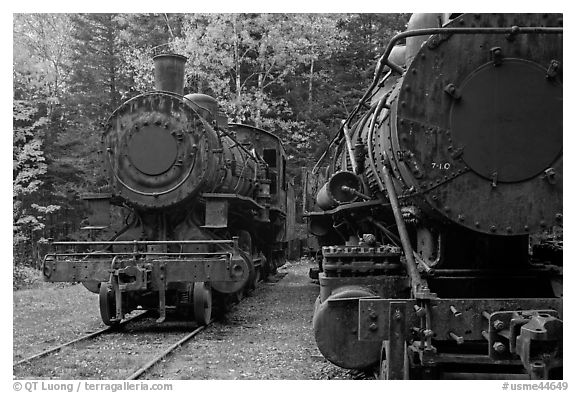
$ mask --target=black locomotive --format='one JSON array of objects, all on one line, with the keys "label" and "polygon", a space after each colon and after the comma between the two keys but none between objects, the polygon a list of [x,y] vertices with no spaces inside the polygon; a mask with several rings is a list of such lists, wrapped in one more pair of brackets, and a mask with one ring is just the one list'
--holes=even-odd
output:
[{"label": "black locomotive", "polygon": [[[373,82],[351,116],[343,124],[328,151],[334,158],[324,173],[318,163],[313,172],[326,180],[307,209],[309,228],[323,246],[319,278],[321,287],[312,322],[318,347],[326,359],[344,368],[359,369],[379,365],[383,379],[477,378],[562,378],[562,261],[534,260],[529,251],[529,235],[562,226],[562,14],[416,14],[411,17],[407,30],[393,38],[379,62]],[[365,107],[364,115],[353,119]]]},{"label": "black locomotive", "polygon": [[211,319],[213,302],[222,309],[284,263],[286,244],[293,234],[294,211],[294,191],[286,176],[286,155],[281,142],[275,135],[250,125],[229,124],[214,98],[201,94],[183,95],[185,56],[163,54],[154,57],[156,90],[139,95],[122,104],[110,117],[103,134],[101,152],[109,180],[109,192],[85,195],[92,213],[85,229],[94,235],[103,234],[110,223],[110,204],[123,206],[130,211],[126,225],[104,241],[52,242],[53,250],[44,257],[43,273],[46,280],[81,282],[91,291],[99,294],[100,313],[105,324],[116,325],[129,312],[137,308],[156,310],[159,315],[158,322],[165,321],[167,309],[206,325]]}]

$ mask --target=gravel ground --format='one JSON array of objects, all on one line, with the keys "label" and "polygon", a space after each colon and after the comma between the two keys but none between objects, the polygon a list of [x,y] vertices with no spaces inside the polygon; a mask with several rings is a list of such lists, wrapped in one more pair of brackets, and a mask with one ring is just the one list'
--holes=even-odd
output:
[{"label": "gravel ground", "polygon": [[[314,303],[319,289],[308,277],[309,260],[289,261],[270,282],[261,283],[251,295],[232,308],[224,320],[217,321],[147,374],[143,378],[172,380],[231,379],[288,379],[297,380],[334,379],[358,379],[366,376],[340,369],[325,360],[316,347],[311,326]],[[14,361],[52,347],[102,327],[98,310],[97,295],[90,293],[82,285],[62,286],[44,285],[39,288],[14,291]],[[163,343],[166,332],[162,332],[161,325],[140,333],[118,334],[112,344],[105,343],[107,348],[99,348],[97,342],[93,342],[84,350],[61,354],[57,364],[46,364],[31,373],[26,369],[17,372],[16,378],[28,378],[109,379],[109,372],[101,372],[108,367],[100,361],[113,351],[129,369],[143,362],[137,354],[149,354],[157,351],[155,343]],[[123,351],[135,338],[141,343],[141,347]],[[114,378],[121,378],[123,374],[114,374]],[[54,370],[66,370],[63,374]],[[145,341],[141,334],[147,334]]]},{"label": "gravel ground", "polygon": [[290,379],[294,380],[311,379],[354,379],[354,375],[331,364],[324,359],[315,344],[312,329],[312,319],[314,303],[320,288],[308,278],[308,271],[311,265],[307,259],[289,262],[279,270],[279,275],[286,275],[277,283],[261,283],[251,296],[246,298],[229,313],[226,321],[217,322],[146,376],[150,379]]}]

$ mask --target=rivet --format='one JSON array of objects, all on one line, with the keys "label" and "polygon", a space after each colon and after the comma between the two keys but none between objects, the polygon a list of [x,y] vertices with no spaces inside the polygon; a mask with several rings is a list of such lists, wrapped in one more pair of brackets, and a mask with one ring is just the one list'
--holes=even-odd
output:
[{"label": "rivet", "polygon": [[557,221],[562,221],[563,217],[564,216],[560,213],[557,213],[555,217]]},{"label": "rivet", "polygon": [[540,224],[541,227],[545,227],[546,225],[546,224],[545,220],[541,220],[539,224]]},{"label": "rivet", "polygon": [[491,225],[490,227],[490,231],[492,232],[496,232],[496,228],[497,229],[495,225]]},{"label": "rivet", "polygon": [[476,227],[480,227],[480,222],[479,221],[475,221],[475,223],[474,223]]},{"label": "rivet", "polygon": [[465,216],[463,214],[459,214],[458,216],[458,220],[462,222],[463,220],[464,222]]},{"label": "rivet", "polygon": [[446,212],[450,212],[450,210],[451,210],[449,206],[445,206],[444,209]]},{"label": "rivet", "polygon": [[499,331],[503,329],[504,329],[505,325],[503,321],[499,320],[495,320],[493,323],[493,327],[497,330]]},{"label": "rivet", "polygon": [[501,353],[505,351],[505,345],[503,343],[499,342],[495,342],[493,345],[493,348],[496,352]]},{"label": "rivet", "polygon": [[507,228],[506,226],[506,231],[510,233],[512,232],[512,227],[508,226]]},{"label": "rivet", "polygon": [[524,228],[525,231],[529,231],[529,226],[527,225],[525,225]]}]

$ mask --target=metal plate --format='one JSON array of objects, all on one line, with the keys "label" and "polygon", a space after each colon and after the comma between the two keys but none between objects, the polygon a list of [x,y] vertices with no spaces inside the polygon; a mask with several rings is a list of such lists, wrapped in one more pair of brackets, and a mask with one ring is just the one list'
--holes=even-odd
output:
[{"label": "metal plate", "polygon": [[178,151],[177,143],[168,130],[155,126],[147,126],[142,128],[139,132],[133,134],[128,143],[128,155],[131,163],[141,172],[148,175],[158,175],[163,173],[170,169],[176,160]]},{"label": "metal plate", "polygon": [[[562,299],[550,298],[548,299],[437,299],[429,301],[432,311],[432,328],[435,340],[440,340],[448,341],[450,332],[456,333],[467,341],[483,341],[482,330],[488,330],[488,322],[482,314],[483,310],[490,313],[502,310],[546,310],[550,309],[555,310],[562,316]],[[358,299],[358,340],[363,341],[381,341],[389,339],[389,324],[390,304],[398,300],[392,299]],[[418,302],[413,299],[405,299],[407,305],[406,328],[408,335],[412,327],[420,328],[420,319],[416,314],[413,307]],[[456,317],[449,307],[452,306],[461,313]]]},{"label": "metal plate", "polygon": [[497,66],[490,62],[478,68],[460,85],[461,98],[453,103],[450,119],[450,126],[455,143],[463,149],[463,159],[472,170],[491,181],[502,182],[516,182],[525,180],[535,176],[547,169],[562,152],[562,85],[546,78],[546,69],[533,62],[516,59],[504,59],[501,65]]}]

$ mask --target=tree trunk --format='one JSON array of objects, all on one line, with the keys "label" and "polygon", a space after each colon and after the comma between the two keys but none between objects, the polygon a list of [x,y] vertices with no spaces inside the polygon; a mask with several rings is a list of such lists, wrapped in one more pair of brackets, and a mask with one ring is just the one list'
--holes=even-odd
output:
[{"label": "tree trunk", "polygon": [[237,16],[235,15],[233,20],[234,40],[233,44],[234,48],[235,73],[235,81],[236,91],[237,107],[240,108],[241,96],[241,86],[240,69],[240,65],[239,50],[238,43],[237,20]]},{"label": "tree trunk", "polygon": [[313,86],[313,81],[314,65],[314,61],[313,57],[311,61],[310,72],[309,82],[308,93],[308,100],[309,104],[312,100]]}]

